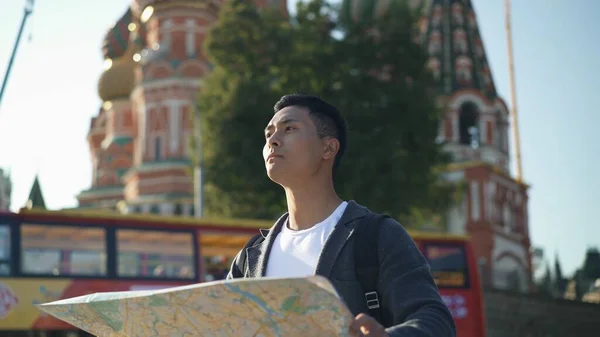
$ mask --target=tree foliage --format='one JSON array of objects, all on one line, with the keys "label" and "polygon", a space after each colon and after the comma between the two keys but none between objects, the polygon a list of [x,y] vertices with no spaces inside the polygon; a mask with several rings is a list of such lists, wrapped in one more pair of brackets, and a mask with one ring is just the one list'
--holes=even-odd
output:
[{"label": "tree foliage", "polygon": [[204,165],[206,169],[206,214],[271,219],[280,215],[285,208],[284,193],[266,175],[261,153],[264,142],[262,131],[273,114],[272,106],[282,95],[293,92],[316,94],[338,106],[349,122],[349,140],[348,149],[336,180],[336,187],[342,198],[356,200],[374,210],[388,213],[407,224],[422,225],[436,219],[443,223],[442,215],[452,200],[455,187],[442,183],[437,169],[448,163],[448,157],[435,141],[440,115],[431,77],[426,68],[427,57],[421,46],[414,42],[413,21],[408,9],[400,8],[377,20],[355,23],[336,20],[337,9],[322,0],[299,2],[294,18],[288,18],[267,9],[258,9],[249,2],[230,2],[222,9],[219,21],[210,32],[206,44],[207,54],[215,69],[206,79],[198,103],[201,122]]}]

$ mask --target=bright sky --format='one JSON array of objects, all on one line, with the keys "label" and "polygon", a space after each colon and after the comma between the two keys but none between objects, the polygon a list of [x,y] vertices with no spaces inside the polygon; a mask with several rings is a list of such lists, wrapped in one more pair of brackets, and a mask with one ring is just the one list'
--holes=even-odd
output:
[{"label": "bright sky", "polygon": [[[587,246],[600,246],[600,224],[594,219],[600,203],[600,141],[596,138],[600,121],[600,99],[596,81],[600,76],[600,44],[595,43],[600,27],[597,15],[600,11],[600,1],[513,0],[513,23],[517,90],[524,176],[530,185],[530,227],[533,244],[544,248],[551,259],[558,252],[565,273],[571,273],[581,265]],[[126,11],[127,0],[82,1],[78,0],[38,1],[27,24],[0,108],[0,167],[11,170],[13,183],[12,209],[16,210],[24,205],[35,175],[39,173],[47,204],[51,208],[76,207],[76,194],[91,184],[91,166],[86,137],[91,117],[96,113],[101,103],[97,94],[97,81],[103,68],[100,47],[107,28]],[[478,21],[496,85],[506,102],[510,104],[506,53],[503,0],[474,0]],[[22,17],[25,0],[12,0],[3,2],[0,18],[0,69],[4,75]]]}]

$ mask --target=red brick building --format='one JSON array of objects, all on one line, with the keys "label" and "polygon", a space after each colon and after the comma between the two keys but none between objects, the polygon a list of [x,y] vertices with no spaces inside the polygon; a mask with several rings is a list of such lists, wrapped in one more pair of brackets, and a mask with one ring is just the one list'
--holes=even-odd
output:
[{"label": "red brick building", "polygon": [[454,233],[471,234],[484,282],[497,288],[509,288],[525,292],[531,289],[531,267],[527,185],[514,179],[509,169],[510,157],[509,134],[509,111],[506,104],[497,92],[490,69],[476,15],[471,0],[422,1],[421,34],[420,38],[430,56],[429,65],[438,82],[439,88],[446,111],[445,117],[440,126],[439,139],[453,156],[454,162],[446,178],[465,182],[467,189],[463,202],[449,213],[448,230]]},{"label": "red brick building", "polygon": [[[202,46],[209,27],[216,21],[219,8],[224,0],[201,1],[187,0],[135,0],[122,16],[106,34],[102,49],[106,67],[99,80],[98,91],[103,103],[96,116],[92,119],[88,136],[93,165],[92,186],[78,195],[79,208],[97,208],[118,210],[122,212],[193,215],[193,176],[190,171],[189,138],[192,134],[191,124],[197,95],[202,84],[202,78],[211,68],[203,53]],[[259,5],[280,6],[283,11],[287,11],[286,0],[256,0]]]}]

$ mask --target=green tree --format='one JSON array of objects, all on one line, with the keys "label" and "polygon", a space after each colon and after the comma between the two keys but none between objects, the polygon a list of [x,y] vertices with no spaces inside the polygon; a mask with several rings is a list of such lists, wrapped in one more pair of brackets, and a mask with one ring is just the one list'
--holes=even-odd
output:
[{"label": "green tree", "polygon": [[280,64],[284,64],[286,55],[292,48],[290,37],[291,27],[287,21],[276,13],[269,11],[259,11],[249,2],[228,2],[221,11],[219,21],[212,29],[206,41],[207,53],[215,68],[206,79],[200,94],[197,111],[200,115],[205,174],[205,216],[218,215],[235,217],[270,218],[281,213],[285,205],[278,188],[266,176],[261,153],[264,127],[272,114],[272,105],[282,94],[277,83]]},{"label": "green tree", "polygon": [[448,163],[448,157],[435,141],[440,115],[431,77],[426,70],[427,57],[421,47],[413,42],[413,20],[407,9],[401,8],[378,20],[349,23],[336,19],[337,9],[322,0],[312,0],[298,4],[296,15],[289,20],[269,10],[259,10],[247,2],[231,2],[222,10],[219,22],[211,31],[207,40],[207,53],[215,69],[206,79],[199,103],[201,117],[207,185],[205,190],[207,215],[218,215],[274,219],[284,210],[285,202],[281,188],[268,180],[260,152],[265,142],[261,131],[273,114],[272,107],[279,97],[290,92],[315,93],[338,106],[349,122],[349,147],[336,180],[338,191],[344,199],[352,198],[377,211],[389,213],[410,226],[423,226],[433,222],[444,223],[441,216],[450,204],[455,187],[443,184],[438,169]]},{"label": "green tree", "polygon": [[350,124],[350,143],[339,181],[339,190],[343,196],[351,196],[375,210],[389,213],[409,227],[443,227],[445,213],[453,199],[460,197],[459,187],[447,184],[440,178],[440,170],[448,164],[450,159],[436,140],[442,110],[438,108],[433,79],[426,67],[428,57],[423,47],[415,42],[415,22],[408,7],[396,6],[386,16],[353,22],[343,22],[339,25],[345,35],[340,42],[341,55],[345,55],[344,68],[339,70],[341,87],[334,101],[347,116]]},{"label": "green tree", "polygon": [[550,267],[546,261],[545,272],[542,278],[538,281],[536,285],[538,294],[545,297],[553,297],[553,280]]}]

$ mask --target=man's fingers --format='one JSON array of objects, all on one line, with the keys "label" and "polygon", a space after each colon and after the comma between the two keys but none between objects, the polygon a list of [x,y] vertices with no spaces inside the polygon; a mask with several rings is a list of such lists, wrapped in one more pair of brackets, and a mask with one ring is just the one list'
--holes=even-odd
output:
[{"label": "man's fingers", "polygon": [[349,331],[350,337],[363,337],[362,333],[359,331],[350,329],[352,330]]},{"label": "man's fingers", "polygon": [[356,320],[357,319],[353,320],[349,328],[349,330],[351,337],[362,337],[362,334],[360,328],[360,324],[356,322],[358,321]]},{"label": "man's fingers", "polygon": [[362,334],[359,333],[358,336],[381,336],[385,331],[384,327],[379,324],[374,318],[368,315],[360,313],[362,314],[357,315],[351,325],[350,329],[351,333],[357,332],[361,332]]}]

